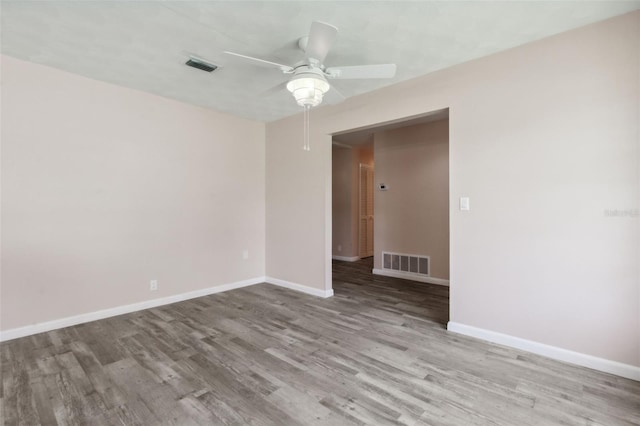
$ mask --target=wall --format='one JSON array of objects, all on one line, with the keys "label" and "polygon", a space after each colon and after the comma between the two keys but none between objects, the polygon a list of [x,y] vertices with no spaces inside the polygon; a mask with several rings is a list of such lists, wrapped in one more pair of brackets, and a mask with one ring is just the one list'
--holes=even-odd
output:
[{"label": "wall", "polygon": [[332,252],[334,256],[351,258],[357,256],[357,247],[354,243],[353,209],[358,205],[353,205],[353,193],[358,188],[354,188],[354,161],[358,162],[356,152],[352,149],[339,146],[333,146],[332,152]]},{"label": "wall", "polygon": [[[640,367],[640,219],[632,214],[640,202],[639,92],[640,12],[635,12],[424,76],[348,100],[338,105],[321,107],[312,114],[312,152],[302,154],[299,134],[301,115],[267,124],[267,273],[313,288],[329,288],[331,279],[331,134],[450,108],[450,134],[451,322],[629,366]],[[456,210],[460,196],[470,196],[471,211]],[[631,212],[617,217],[607,213],[610,209]]]},{"label": "wall", "polygon": [[[4,330],[263,276],[265,272],[264,124],[242,119],[2,56],[2,272],[1,326]],[[149,280],[158,279],[159,291],[149,292]],[[242,252],[249,249],[249,260],[243,260]]]},{"label": "wall", "polygon": [[[376,160],[374,200],[375,210],[374,235],[374,268],[382,269],[382,251],[431,256],[430,277],[449,280],[449,144],[448,119],[435,122],[404,127],[376,133],[374,137],[374,155]],[[377,183],[386,183],[388,191],[377,191]]]},{"label": "wall", "polygon": [[303,151],[303,136],[301,131],[302,115],[292,117],[289,126],[271,127],[267,123],[267,132],[269,140],[266,151],[266,170],[272,172],[267,176],[266,197],[269,205],[266,211],[266,273],[268,278],[277,280],[281,283],[306,286],[325,292],[331,290],[332,224],[331,197],[332,175],[332,141],[329,135],[321,135],[319,141],[316,126],[316,110],[311,116],[311,126],[313,130],[310,136],[311,151]]}]

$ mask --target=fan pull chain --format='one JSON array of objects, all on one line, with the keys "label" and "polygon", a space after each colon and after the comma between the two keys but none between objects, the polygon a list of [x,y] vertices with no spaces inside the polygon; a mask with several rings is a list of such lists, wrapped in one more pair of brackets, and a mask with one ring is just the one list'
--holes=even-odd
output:
[{"label": "fan pull chain", "polygon": [[304,141],[303,150],[308,151],[310,151],[310,146],[309,137],[310,139],[309,125],[310,105],[305,105],[304,108]]}]

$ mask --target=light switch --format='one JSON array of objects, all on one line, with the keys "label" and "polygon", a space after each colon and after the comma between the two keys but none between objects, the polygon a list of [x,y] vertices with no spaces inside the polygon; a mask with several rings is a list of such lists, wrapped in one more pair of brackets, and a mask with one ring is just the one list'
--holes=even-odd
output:
[{"label": "light switch", "polygon": [[460,200],[459,207],[461,211],[466,211],[470,210],[470,206],[469,197],[460,197]]}]

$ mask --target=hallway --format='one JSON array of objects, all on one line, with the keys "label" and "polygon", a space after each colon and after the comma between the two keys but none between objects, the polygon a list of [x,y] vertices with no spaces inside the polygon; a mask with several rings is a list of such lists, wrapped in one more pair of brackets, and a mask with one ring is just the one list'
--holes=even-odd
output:
[{"label": "hallway", "polygon": [[379,309],[384,309],[395,313],[402,312],[445,326],[449,319],[449,287],[445,286],[423,283],[372,274],[373,262],[373,256],[354,262],[332,261],[333,279],[333,287],[335,295],[359,299],[370,306],[379,305]]}]

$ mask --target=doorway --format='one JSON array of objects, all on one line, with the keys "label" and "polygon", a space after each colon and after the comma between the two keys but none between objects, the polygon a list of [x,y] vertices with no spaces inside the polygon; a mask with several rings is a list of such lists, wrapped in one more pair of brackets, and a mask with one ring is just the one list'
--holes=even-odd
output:
[{"label": "doorway", "polygon": [[[419,117],[353,131],[333,136],[333,254],[333,268],[334,284],[341,282],[341,272],[335,270],[357,272],[356,278],[361,284],[374,285],[382,283],[392,285],[383,276],[393,279],[400,278],[409,285],[435,284],[441,286],[449,286],[449,212],[449,110],[445,109]],[[371,163],[360,161],[357,151],[367,144],[371,150]],[[349,232],[355,235],[349,256],[344,255]],[[347,195],[339,200],[350,180],[352,196],[351,205]],[[448,289],[441,288],[440,296],[448,295]],[[363,269],[370,268],[366,277]],[[336,251],[342,249],[342,254]]]}]

